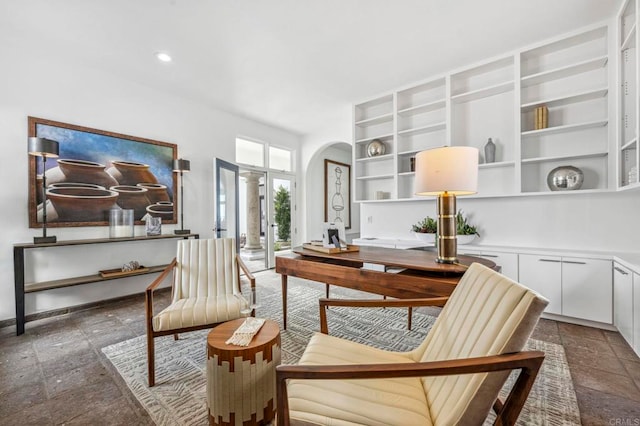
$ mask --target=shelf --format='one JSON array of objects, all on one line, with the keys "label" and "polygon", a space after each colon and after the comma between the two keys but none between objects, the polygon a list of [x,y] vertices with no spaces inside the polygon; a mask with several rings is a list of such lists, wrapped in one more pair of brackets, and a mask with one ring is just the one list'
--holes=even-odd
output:
[{"label": "shelf", "polygon": [[603,56],[597,58],[547,71],[526,76],[521,78],[521,86],[526,87],[553,80],[559,79],[581,73],[597,69],[602,68],[607,64],[608,58],[607,56]]},{"label": "shelf", "polygon": [[546,99],[544,100],[523,104],[521,107],[523,111],[527,111],[532,110],[539,106],[544,106],[551,107],[565,104],[581,102],[599,98],[606,96],[608,92],[608,88],[602,88],[600,89],[578,93],[571,95]]},{"label": "shelf", "polygon": [[559,156],[549,157],[539,157],[521,160],[522,164],[533,164],[537,163],[557,161],[564,160],[574,160],[590,158],[605,157],[608,155],[608,152],[598,152],[594,153],[577,155]]},{"label": "shelf", "polygon": [[484,163],[478,165],[479,169],[499,168],[504,167],[514,167],[515,165],[515,161],[502,161],[504,162]]},{"label": "shelf", "polygon": [[445,129],[446,127],[446,122],[441,122],[426,126],[398,131],[398,135],[405,136],[418,133],[423,133],[432,132]]},{"label": "shelf", "polygon": [[360,158],[356,159],[356,162],[371,162],[388,160],[393,158],[393,154],[384,154],[386,155],[381,155],[369,157]]},{"label": "shelf", "polygon": [[415,174],[415,172],[400,172],[399,171],[398,176],[414,176]]},{"label": "shelf", "polygon": [[538,196],[543,195],[562,196],[578,194],[594,194],[611,192],[607,189],[579,189],[577,190],[551,191],[552,190],[541,191],[537,191],[523,192],[519,195],[526,196]]},{"label": "shelf", "polygon": [[403,151],[398,153],[398,156],[412,156],[422,151],[427,150],[425,149],[419,149],[417,150],[413,150]]},{"label": "shelf", "polygon": [[492,96],[506,92],[514,90],[514,82],[511,80],[509,81],[490,86],[480,89],[464,93],[450,96],[453,103],[462,103],[471,101]]},{"label": "shelf", "polygon": [[620,50],[623,51],[629,48],[634,48],[635,46],[635,41],[636,25],[634,24],[631,29],[629,33],[623,42],[621,46]]},{"label": "shelf", "polygon": [[380,139],[380,140],[384,139],[388,139],[393,137],[393,134],[391,133],[387,134],[384,134],[357,140],[356,141],[357,144],[369,142],[375,139]]},{"label": "shelf", "polygon": [[362,120],[355,122],[355,125],[361,127],[377,124],[389,121],[392,121],[393,117],[393,113],[387,113],[389,114],[384,114],[379,116],[367,119]]},{"label": "shelf", "polygon": [[167,265],[159,265],[148,267],[148,269],[143,272],[133,273],[128,274],[125,276],[107,277],[103,277],[99,274],[55,280],[33,283],[26,283],[24,287],[24,292],[27,293],[35,292],[84,284],[93,283],[122,278],[128,278],[133,276],[151,274],[160,272],[165,269]]},{"label": "shelf", "polygon": [[446,99],[435,101],[424,104],[411,107],[399,110],[398,113],[399,115],[408,116],[415,115],[439,109],[446,107]]},{"label": "shelf", "polygon": [[631,140],[623,145],[622,144],[621,151],[624,151],[628,149],[633,149],[637,148],[635,146],[637,141],[637,137],[636,137]]},{"label": "shelf", "polygon": [[575,131],[591,128],[602,127],[606,126],[609,122],[606,120],[601,120],[599,121],[587,122],[583,123],[573,124],[558,126],[551,127],[543,129],[527,131],[521,133],[522,137],[525,138],[531,136],[538,136]]},{"label": "shelf", "polygon": [[365,181],[370,180],[385,179],[389,179],[394,177],[394,175],[392,174],[384,174],[380,175],[376,175],[366,176],[356,177],[356,180]]},{"label": "shelf", "polygon": [[27,249],[45,247],[55,247],[75,245],[95,244],[119,242],[140,241],[145,241],[163,239],[189,238],[192,237],[198,238],[200,234],[186,234],[182,235],[176,234],[162,234],[164,235],[152,236],[126,237],[124,238],[110,238],[90,239],[58,241],[54,243],[40,243],[36,244],[32,243],[14,244],[14,248],[22,248]]}]

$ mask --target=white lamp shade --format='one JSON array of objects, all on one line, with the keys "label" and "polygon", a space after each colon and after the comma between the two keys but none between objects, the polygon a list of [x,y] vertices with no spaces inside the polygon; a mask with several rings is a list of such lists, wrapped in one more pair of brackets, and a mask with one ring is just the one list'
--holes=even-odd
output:
[{"label": "white lamp shade", "polygon": [[437,195],[447,192],[454,195],[469,195],[477,192],[478,170],[478,148],[457,146],[455,147],[445,147],[432,149],[420,152],[416,155],[415,170],[415,195]]}]

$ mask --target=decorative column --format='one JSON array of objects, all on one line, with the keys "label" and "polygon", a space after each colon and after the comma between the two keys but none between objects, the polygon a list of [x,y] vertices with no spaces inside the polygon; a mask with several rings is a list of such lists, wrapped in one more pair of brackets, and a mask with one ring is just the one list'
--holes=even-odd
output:
[{"label": "decorative column", "polygon": [[247,239],[244,248],[247,250],[261,250],[262,248],[260,241],[260,211],[259,188],[259,181],[263,174],[264,173],[252,172],[247,172],[240,175],[246,179],[247,187]]}]

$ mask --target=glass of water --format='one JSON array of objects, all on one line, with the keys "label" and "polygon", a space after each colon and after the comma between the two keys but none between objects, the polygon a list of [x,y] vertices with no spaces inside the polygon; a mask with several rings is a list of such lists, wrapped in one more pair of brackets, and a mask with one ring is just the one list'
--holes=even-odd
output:
[{"label": "glass of water", "polygon": [[253,289],[244,290],[239,294],[237,295],[239,299],[240,307],[240,313],[244,316],[249,316],[253,310],[254,310],[258,307],[255,288],[251,288]]}]

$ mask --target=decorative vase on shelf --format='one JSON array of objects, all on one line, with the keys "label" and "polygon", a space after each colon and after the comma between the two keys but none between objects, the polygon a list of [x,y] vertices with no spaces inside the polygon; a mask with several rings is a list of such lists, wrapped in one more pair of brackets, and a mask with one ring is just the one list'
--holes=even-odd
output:
[{"label": "decorative vase on shelf", "polygon": [[560,166],[550,171],[547,177],[547,183],[550,190],[555,191],[577,190],[581,188],[584,180],[584,174],[581,169],[573,166]]},{"label": "decorative vase on shelf", "polygon": [[485,163],[494,163],[495,161],[495,156],[496,146],[494,142],[493,143],[492,138],[489,138],[487,143],[486,143],[484,147],[485,159]]},{"label": "decorative vase on shelf", "polygon": [[367,153],[368,157],[372,157],[382,155],[384,155],[386,151],[386,146],[383,142],[378,139],[373,139],[367,146]]}]

